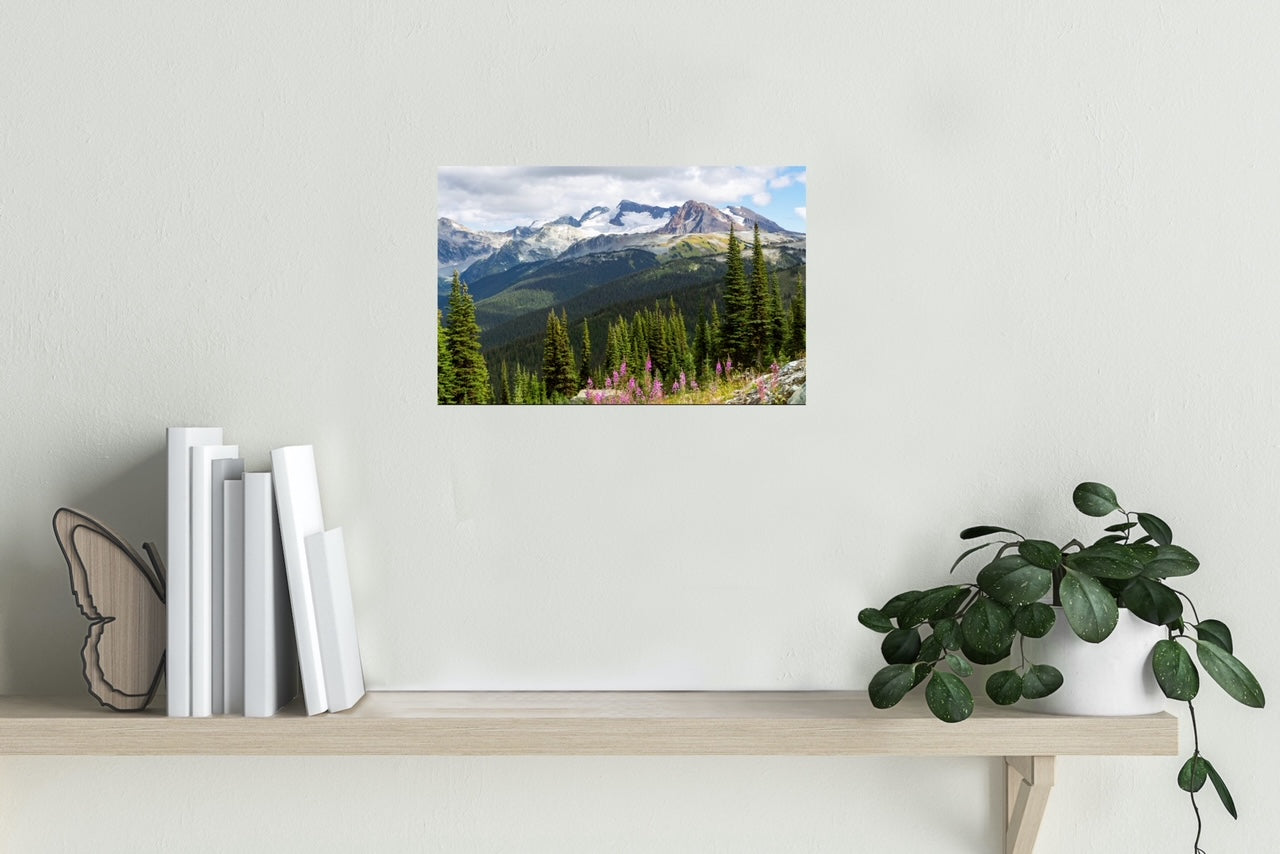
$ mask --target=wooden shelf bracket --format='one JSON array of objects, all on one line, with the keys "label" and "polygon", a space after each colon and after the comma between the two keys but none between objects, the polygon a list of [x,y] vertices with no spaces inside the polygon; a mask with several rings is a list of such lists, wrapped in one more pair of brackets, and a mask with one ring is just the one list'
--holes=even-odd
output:
[{"label": "wooden shelf bracket", "polygon": [[1005,756],[1004,760],[1006,768],[1006,831],[1005,854],[1032,854],[1054,780],[1055,756]]}]

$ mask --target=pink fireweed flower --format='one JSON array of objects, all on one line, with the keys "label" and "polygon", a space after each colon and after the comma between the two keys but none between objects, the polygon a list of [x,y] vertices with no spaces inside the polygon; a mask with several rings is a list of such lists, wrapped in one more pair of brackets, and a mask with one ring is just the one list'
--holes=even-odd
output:
[{"label": "pink fireweed flower", "polygon": [[765,402],[767,398],[765,389],[765,385],[763,380],[758,380],[758,387],[759,399],[761,403]]},{"label": "pink fireweed flower", "polygon": [[700,390],[700,387],[698,383],[695,378],[691,384],[692,389],[696,392]]},{"label": "pink fireweed flower", "polygon": [[627,373],[628,369],[627,362],[623,361],[620,367],[620,372],[624,377]]},{"label": "pink fireweed flower", "polygon": [[659,400],[663,398],[663,391],[662,384],[660,381],[654,383],[651,396],[653,400]]},{"label": "pink fireweed flower", "polygon": [[715,374],[718,379],[721,376],[723,369],[722,363],[718,360],[715,366]]},{"label": "pink fireweed flower", "polygon": [[645,369],[647,373],[652,373],[653,367],[652,359],[647,357],[646,358]]},{"label": "pink fireweed flower", "polygon": [[730,357],[726,359],[726,364],[725,371],[726,375],[732,371],[733,363],[732,358]]},{"label": "pink fireweed flower", "polygon": [[586,385],[586,389],[594,389],[594,385],[592,377],[588,377]]},{"label": "pink fireweed flower", "polygon": [[780,372],[780,367],[775,360],[771,366],[771,372],[773,375],[776,382]]}]

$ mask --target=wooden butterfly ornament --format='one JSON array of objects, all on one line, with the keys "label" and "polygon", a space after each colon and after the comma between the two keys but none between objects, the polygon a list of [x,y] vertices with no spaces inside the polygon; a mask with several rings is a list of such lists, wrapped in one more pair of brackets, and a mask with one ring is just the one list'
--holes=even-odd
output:
[{"label": "wooden butterfly ornament", "polygon": [[83,674],[91,694],[105,706],[120,711],[143,710],[151,702],[163,674],[166,641],[165,568],[152,543],[143,543],[149,563],[125,540],[102,523],[78,511],[61,507],[53,516],[53,529],[69,569],[72,591],[80,610],[91,622],[82,648]]}]

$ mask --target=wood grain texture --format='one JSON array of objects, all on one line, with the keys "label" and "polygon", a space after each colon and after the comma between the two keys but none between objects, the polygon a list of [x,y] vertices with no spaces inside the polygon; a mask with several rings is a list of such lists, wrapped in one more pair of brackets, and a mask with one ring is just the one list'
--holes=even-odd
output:
[{"label": "wood grain texture", "polygon": [[893,710],[874,710],[864,692],[820,691],[814,692],[372,692],[347,712],[306,717],[297,704],[270,718],[169,718],[155,712],[126,716],[107,714],[76,698],[0,697],[0,754],[93,755],[866,755],[945,756],[1174,755],[1178,747],[1178,720],[1167,713],[1125,719],[1046,716],[980,704],[969,721],[945,725],[932,717],[921,699],[910,697]]},{"label": "wood grain texture", "polygon": [[91,694],[105,706],[120,711],[136,711],[146,707],[154,695],[163,672],[166,640],[165,582],[157,554],[148,546],[154,566],[108,526],[78,511],[61,507],[53,516],[54,532],[68,566],[71,587],[78,607],[90,623],[82,648],[83,674]]}]

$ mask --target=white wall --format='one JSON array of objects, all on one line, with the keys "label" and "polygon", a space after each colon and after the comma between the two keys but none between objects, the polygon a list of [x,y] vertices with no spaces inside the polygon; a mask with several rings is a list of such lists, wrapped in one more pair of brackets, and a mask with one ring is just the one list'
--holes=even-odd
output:
[{"label": "white wall", "polygon": [[[163,537],[162,428],[174,423],[221,423],[258,466],[275,444],[315,442],[328,521],[346,527],[368,683],[383,688],[860,688],[877,666],[876,638],[855,624],[857,609],[944,575],[965,524],[1007,522],[1065,539],[1082,530],[1067,495],[1082,478],[1110,482],[1130,505],[1161,513],[1206,567],[1185,585],[1205,613],[1225,619],[1264,686],[1280,691],[1266,627],[1278,576],[1266,543],[1280,505],[1280,340],[1274,332],[1280,264],[1280,89],[1274,4],[903,4],[472,2],[202,4],[9,2],[0,8],[0,426],[6,438],[0,511],[0,691],[78,693],[82,627],[48,523],[63,503],[103,515],[136,541]],[[431,399],[435,166],[498,163],[807,164],[811,178],[811,403],[801,411],[438,410]],[[466,852],[992,850],[999,844],[1001,775],[994,762],[844,759],[6,759],[0,770],[0,848],[67,851],[98,835],[101,851],[279,849]],[[1190,844],[1190,809],[1172,781],[1180,759],[1064,759],[1039,853],[1140,851]],[[1268,784],[1279,758],[1273,712],[1244,710],[1210,687],[1201,705],[1205,749],[1234,787],[1242,821],[1208,806],[1210,850],[1251,851],[1280,831]]]}]

